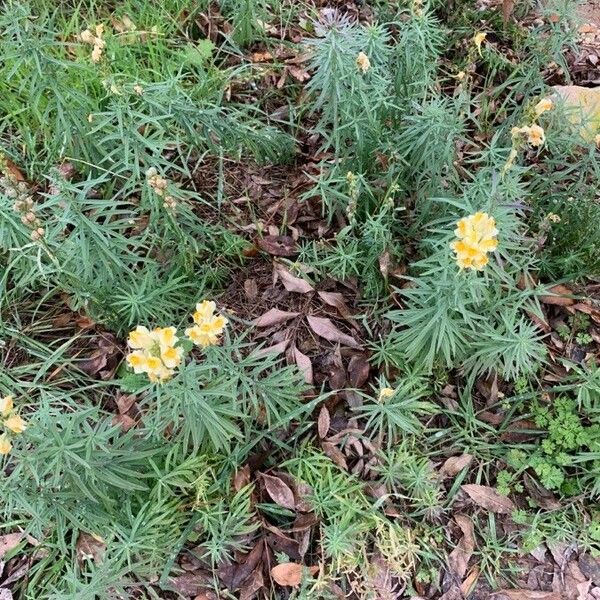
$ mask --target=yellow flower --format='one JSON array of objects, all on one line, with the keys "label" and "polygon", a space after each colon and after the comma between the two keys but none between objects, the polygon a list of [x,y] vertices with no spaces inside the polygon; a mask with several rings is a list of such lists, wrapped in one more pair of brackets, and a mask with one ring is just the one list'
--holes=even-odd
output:
[{"label": "yellow flower", "polygon": [[561,217],[558,215],[554,213],[548,213],[548,214],[546,217],[548,220],[554,223],[560,223],[561,221]]},{"label": "yellow flower", "polygon": [[9,454],[12,449],[12,445],[10,441],[7,437],[6,435],[0,435],[0,455],[5,455]]},{"label": "yellow flower", "polygon": [[196,304],[196,310],[193,314],[193,319],[196,324],[200,324],[212,317],[216,308],[216,303],[212,301],[205,300],[201,302]]},{"label": "yellow flower", "polygon": [[0,399],[0,414],[4,417],[6,417],[13,411],[14,397],[10,395]]},{"label": "yellow flower", "polygon": [[549,97],[541,100],[536,104],[535,109],[535,113],[538,118],[541,115],[545,112],[553,109],[554,105],[553,101]]},{"label": "yellow flower", "polygon": [[498,243],[496,237],[498,233],[495,224],[495,220],[486,213],[479,212],[459,220],[454,233],[458,239],[449,245],[456,254],[456,261],[461,269],[482,270],[489,261],[487,253],[496,250]]},{"label": "yellow flower", "polygon": [[370,60],[366,54],[362,51],[357,55],[356,62],[357,66],[362,73],[364,74],[369,70],[371,65]]},{"label": "yellow flower", "polygon": [[531,146],[538,147],[542,146],[545,142],[545,134],[544,130],[541,126],[534,124],[529,128],[528,135],[528,142]]},{"label": "yellow flower", "polygon": [[148,349],[154,344],[154,340],[152,335],[146,327],[142,326],[137,326],[136,329],[130,332],[128,340],[128,344],[131,348],[136,349]]},{"label": "yellow flower", "polygon": [[484,32],[478,32],[473,36],[473,41],[475,45],[480,56],[481,56],[481,49],[482,43],[486,40],[487,34]]},{"label": "yellow flower", "polygon": [[135,350],[127,355],[126,361],[136,374],[146,373],[152,382],[161,382],[165,381],[173,376],[177,367],[181,364],[183,356],[183,348],[176,346],[178,340],[176,327],[155,328],[151,332],[145,326],[139,326],[129,334],[128,345]]},{"label": "yellow flower", "polygon": [[394,388],[384,387],[379,392],[378,400],[381,402],[393,396],[395,392]]},{"label": "yellow flower", "polygon": [[196,305],[196,310],[193,314],[194,326],[185,330],[185,335],[191,339],[195,344],[203,348],[217,344],[220,336],[228,322],[226,318],[220,315],[214,315],[216,305],[214,301],[204,300]]},{"label": "yellow flower", "polygon": [[4,426],[10,430],[14,433],[20,434],[24,432],[27,427],[26,422],[18,415],[13,415],[4,421]]}]

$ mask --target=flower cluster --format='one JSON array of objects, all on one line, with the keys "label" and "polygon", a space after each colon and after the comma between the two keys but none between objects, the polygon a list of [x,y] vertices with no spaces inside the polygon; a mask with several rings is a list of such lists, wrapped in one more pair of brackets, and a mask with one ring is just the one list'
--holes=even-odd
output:
[{"label": "flower cluster", "polygon": [[212,301],[205,300],[196,305],[196,310],[193,314],[194,326],[185,330],[185,334],[194,344],[203,348],[217,344],[221,335],[228,322],[226,318],[220,315],[215,315],[216,304]]},{"label": "flower cluster", "polygon": [[[157,328],[150,330],[143,326],[137,326],[135,330],[131,331],[128,338],[128,345],[132,351],[126,356],[126,361],[136,374],[145,373],[152,382],[162,383],[170,379],[183,361],[184,349],[178,345],[179,341],[176,327]],[[196,310],[193,314],[194,325],[185,330],[185,335],[196,345],[202,348],[217,344],[228,322],[226,318],[220,315],[215,315],[216,304],[212,301],[204,300],[196,305]]]},{"label": "flower cluster", "polygon": [[[0,415],[2,418],[2,424],[5,430],[8,430],[14,434],[20,434],[24,432],[27,427],[26,421],[14,412],[14,397],[9,395],[0,399]],[[0,455],[7,455],[12,449],[12,444],[8,435],[6,431],[0,436]]]},{"label": "flower cluster", "polygon": [[496,250],[498,243],[496,237],[498,233],[495,224],[495,220],[483,211],[458,220],[455,234],[458,239],[450,245],[456,256],[456,261],[461,269],[482,270],[488,262],[487,253]]},{"label": "flower cluster", "polygon": [[95,26],[95,32],[93,32],[89,29],[86,29],[79,34],[79,39],[83,42],[92,46],[93,46],[91,57],[93,62],[96,63],[100,62],[106,43],[103,39],[104,29],[104,25],[100,24]]},{"label": "flower cluster", "polygon": [[513,127],[511,132],[513,139],[523,136],[532,147],[541,147],[545,142],[545,133],[543,128],[535,123],[529,126]]},{"label": "flower cluster", "polygon": [[172,377],[183,358],[183,348],[177,346],[178,340],[176,327],[156,328],[151,331],[143,326],[139,326],[133,331],[129,333],[128,344],[133,351],[126,358],[128,364],[133,368],[135,373],[146,373],[152,382],[164,382]]},{"label": "flower cluster", "polygon": [[35,212],[35,207],[33,197],[31,196],[28,184],[24,181],[18,181],[16,177],[8,170],[6,158],[0,155],[0,170],[5,174],[0,179],[0,190],[5,196],[14,200],[12,208],[20,217],[22,223],[31,229],[30,237],[34,241],[38,241],[44,236],[45,231],[41,226],[40,221]]},{"label": "flower cluster", "polygon": [[359,70],[364,74],[369,70],[371,65],[370,60],[366,54],[362,50],[357,56],[356,60],[356,64]]},{"label": "flower cluster", "polygon": [[380,389],[378,397],[378,401],[381,403],[391,397],[395,394],[395,390],[392,388],[388,387],[384,387]]},{"label": "flower cluster", "polygon": [[147,181],[150,186],[156,195],[163,198],[163,205],[164,207],[174,211],[176,209],[177,203],[174,197],[166,192],[169,184],[168,180],[159,175],[157,169],[152,167],[147,170],[146,175]]}]

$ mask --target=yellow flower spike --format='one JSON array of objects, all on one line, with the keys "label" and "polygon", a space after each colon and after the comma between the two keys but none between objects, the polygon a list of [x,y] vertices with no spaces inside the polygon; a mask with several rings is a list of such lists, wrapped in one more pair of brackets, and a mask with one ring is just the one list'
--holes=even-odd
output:
[{"label": "yellow flower spike", "polygon": [[10,395],[0,399],[0,414],[4,417],[6,417],[12,412],[14,404],[14,396]]},{"label": "yellow flower spike", "polygon": [[12,449],[12,445],[10,441],[7,437],[6,435],[0,435],[0,455],[8,455]]},{"label": "yellow flower spike", "polygon": [[484,32],[477,32],[473,37],[473,41],[475,45],[480,56],[482,56],[481,49],[483,43],[486,39],[488,35]]},{"label": "yellow flower spike", "polygon": [[153,339],[157,341],[161,349],[161,350],[166,349],[176,344],[178,340],[175,327],[168,327],[164,328],[157,328],[152,331],[151,335]]},{"label": "yellow flower spike", "polygon": [[498,244],[496,237],[498,233],[494,219],[484,212],[477,212],[472,215],[460,219],[454,232],[458,239],[450,243],[450,248],[454,251],[457,264],[462,269],[482,270],[489,262],[487,253],[496,249]]},{"label": "yellow flower spike", "polygon": [[371,65],[370,60],[366,54],[362,50],[357,56],[356,60],[356,64],[359,70],[364,74],[370,69]]},{"label": "yellow flower spike", "polygon": [[146,327],[142,326],[137,326],[134,331],[130,332],[128,340],[128,344],[131,348],[136,349],[149,349],[154,343],[154,339],[150,331]]},{"label": "yellow flower spike", "polygon": [[537,117],[541,116],[544,113],[553,109],[554,107],[554,102],[549,98],[544,98],[537,103],[534,110]]},{"label": "yellow flower spike", "polygon": [[380,390],[379,393],[378,399],[380,402],[385,400],[393,396],[395,392],[394,388],[386,387]]},{"label": "yellow flower spike", "polygon": [[27,427],[27,423],[18,415],[13,415],[4,421],[4,426],[10,430],[14,433],[19,434],[23,433]]}]

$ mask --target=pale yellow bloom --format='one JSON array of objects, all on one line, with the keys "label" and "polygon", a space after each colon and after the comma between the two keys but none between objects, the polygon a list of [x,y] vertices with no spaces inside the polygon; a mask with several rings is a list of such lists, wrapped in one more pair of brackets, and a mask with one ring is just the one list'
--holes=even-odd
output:
[{"label": "pale yellow bloom", "polygon": [[482,270],[488,263],[487,253],[496,250],[498,243],[496,237],[498,233],[495,224],[495,220],[483,211],[458,220],[455,234],[458,239],[449,245],[456,254],[456,261],[461,269]]},{"label": "pale yellow bloom", "polygon": [[194,326],[186,329],[185,334],[188,337],[197,345],[203,348],[217,344],[221,335],[228,322],[226,318],[220,315],[213,315],[217,305],[212,301],[204,300],[196,305],[196,310],[193,314]]},{"label": "pale yellow bloom", "polygon": [[181,364],[183,357],[183,349],[176,346],[178,340],[176,327],[156,328],[150,331],[145,327],[139,326],[129,334],[128,345],[135,350],[127,355],[126,361],[136,374],[146,373],[152,382],[162,382],[172,377],[177,367]]},{"label": "pale yellow bloom", "polygon": [[457,73],[456,78],[459,82],[461,82],[465,79],[466,75],[465,71],[461,71]]},{"label": "pale yellow bloom", "polygon": [[549,213],[546,218],[550,221],[554,223],[560,223],[561,221],[561,217],[558,215],[554,213]]},{"label": "pale yellow bloom", "polygon": [[5,455],[9,454],[12,449],[12,445],[10,441],[6,435],[0,435],[0,455]]},{"label": "pale yellow bloom", "polygon": [[371,66],[370,60],[366,54],[362,51],[357,55],[356,62],[357,66],[363,74],[369,70]]},{"label": "pale yellow bloom", "polygon": [[12,415],[4,421],[4,426],[10,430],[14,433],[20,434],[24,432],[27,427],[26,422],[18,415]]},{"label": "pale yellow bloom", "polygon": [[6,417],[12,412],[14,403],[14,396],[10,395],[0,399],[0,414],[4,417]]},{"label": "pale yellow bloom", "polygon": [[140,96],[142,96],[144,92],[144,90],[142,86],[138,84],[137,84],[133,86],[133,89],[136,94]]},{"label": "pale yellow bloom", "polygon": [[86,29],[79,34],[79,39],[83,42],[93,46],[91,57],[93,62],[96,63],[100,62],[106,43],[102,38],[104,33],[104,26],[101,24],[95,26],[95,33],[88,29]]},{"label": "pale yellow bloom", "polygon": [[537,103],[535,107],[535,113],[537,117],[548,111],[553,109],[554,105],[553,101],[549,98],[544,98]]},{"label": "pale yellow bloom", "polygon": [[388,387],[383,387],[379,392],[378,400],[381,402],[393,396],[395,392],[396,391],[392,388]]},{"label": "pale yellow bloom", "polygon": [[538,147],[542,146],[545,142],[545,134],[544,130],[541,126],[534,124],[529,128],[528,137],[528,142],[531,146]]},{"label": "pale yellow bloom", "polygon": [[477,32],[473,37],[473,41],[475,45],[480,56],[481,56],[481,48],[483,43],[486,39],[487,35],[485,32]]}]

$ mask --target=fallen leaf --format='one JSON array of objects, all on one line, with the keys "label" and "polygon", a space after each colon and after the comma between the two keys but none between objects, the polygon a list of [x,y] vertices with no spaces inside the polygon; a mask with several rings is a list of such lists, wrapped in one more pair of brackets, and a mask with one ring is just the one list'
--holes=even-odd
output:
[{"label": "fallen leaf", "polygon": [[124,394],[117,391],[116,402],[118,408],[119,414],[127,414],[133,406],[137,400],[137,396],[133,394]]},{"label": "fallen leaf", "polygon": [[328,409],[324,405],[320,411],[317,422],[318,426],[318,432],[319,438],[325,438],[329,430],[330,424],[330,415]]},{"label": "fallen leaf", "polygon": [[0,536],[0,559],[2,559],[6,554],[17,546],[20,542],[23,536],[23,533],[14,532],[16,533],[11,533]]},{"label": "fallen leaf", "polygon": [[82,565],[85,561],[92,560],[95,564],[99,564],[102,562],[103,556],[106,550],[106,543],[100,536],[86,532],[80,532],[76,544],[76,550],[78,562]]},{"label": "fallen leaf", "polygon": [[292,350],[293,350],[294,359],[298,367],[303,374],[305,382],[310,385],[313,385],[314,381],[312,363],[309,357],[301,352],[295,345]]},{"label": "fallen leaf", "polygon": [[244,282],[244,289],[246,297],[251,301],[255,300],[258,296],[258,288],[257,283],[255,279],[246,279]]},{"label": "fallen leaf", "polygon": [[290,312],[282,311],[276,308],[273,308],[268,311],[253,321],[253,324],[258,327],[268,327],[282,323],[290,319],[297,317],[300,313],[296,312]]},{"label": "fallen leaf", "polygon": [[251,56],[251,58],[252,62],[256,63],[257,62],[267,62],[272,60],[273,58],[272,54],[269,52],[253,52]]},{"label": "fallen leaf", "polygon": [[[283,563],[276,566],[271,569],[271,576],[276,583],[282,586],[288,586],[295,587],[301,584],[303,570],[307,568],[302,565],[297,563]],[[306,569],[313,575],[318,572],[318,566],[311,566]]]},{"label": "fallen leaf", "polygon": [[474,484],[466,484],[461,486],[462,490],[478,505],[494,513],[509,514],[516,508],[512,501],[507,497],[501,495],[493,488],[487,486]]},{"label": "fallen leaf", "polygon": [[258,240],[257,245],[264,251],[274,256],[282,256],[287,257],[295,255],[298,252],[295,240],[289,236],[268,235]]},{"label": "fallen leaf", "polygon": [[200,595],[201,598],[212,585],[214,585],[212,578],[205,573],[201,572],[189,572],[169,579],[170,586],[177,592],[183,596],[187,597]]},{"label": "fallen leaf", "polygon": [[277,355],[282,354],[286,349],[289,344],[289,340],[283,340],[283,341],[267,347],[258,348],[251,353],[251,356],[257,357],[264,356],[268,354],[272,354]]},{"label": "fallen leaf", "polygon": [[278,505],[291,510],[295,510],[295,501],[293,492],[287,484],[283,482],[280,478],[266,474],[261,474],[267,491],[269,495]]},{"label": "fallen leaf", "polygon": [[12,160],[5,156],[4,157],[4,163],[7,171],[11,178],[18,182],[26,180],[22,172],[16,165]]},{"label": "fallen leaf", "polygon": [[124,433],[135,427],[136,423],[135,419],[134,419],[128,415],[124,414],[121,414],[113,416],[112,421],[112,425],[119,425]]},{"label": "fallen leaf", "polygon": [[344,299],[342,294],[335,292],[331,292],[319,291],[318,294],[321,299],[327,304],[337,309],[344,318],[348,319],[352,318],[351,312]]},{"label": "fallen leaf", "polygon": [[515,0],[502,0],[502,11],[503,21],[506,26],[509,20],[513,13]]},{"label": "fallen leaf", "polygon": [[462,593],[465,598],[469,597],[479,577],[480,573],[480,569],[476,566],[474,566],[469,573],[462,583],[460,587]]},{"label": "fallen leaf", "polygon": [[352,347],[360,347],[360,344],[352,337],[339,330],[330,319],[326,318],[312,316],[308,315],[307,318],[309,325],[314,332],[319,336],[331,342],[337,342]]},{"label": "fallen leaf", "polygon": [[549,290],[550,294],[540,296],[540,301],[546,304],[565,306],[569,306],[575,303],[575,299],[567,296],[573,296],[573,291],[563,285],[559,284],[551,287]]},{"label": "fallen leaf", "polygon": [[459,514],[454,516],[454,519],[461,530],[463,535],[458,543],[448,557],[449,565],[452,570],[459,579],[463,579],[467,571],[469,561],[474,551],[475,546],[474,535],[474,528],[471,519],[465,515]]},{"label": "fallen leaf", "polygon": [[554,86],[555,96],[562,101],[567,109],[569,110],[568,119],[570,123],[577,126],[580,125],[579,133],[583,140],[590,142],[593,141],[600,128],[600,90],[597,88],[590,88],[574,85],[568,85],[566,86]]},{"label": "fallen leaf", "polygon": [[367,356],[363,353],[359,353],[352,356],[348,364],[348,373],[351,386],[355,388],[359,388],[363,386],[369,377],[370,367]]},{"label": "fallen leaf", "polygon": [[472,462],[473,456],[467,453],[457,456],[449,457],[441,467],[439,473],[442,479],[450,478],[455,476]]},{"label": "fallen leaf", "polygon": [[13,600],[13,596],[12,593],[9,589],[5,588],[0,588],[0,600]]},{"label": "fallen leaf", "polygon": [[276,265],[275,270],[282,282],[286,290],[291,292],[306,293],[314,291],[313,286],[303,279],[295,276],[291,273],[282,265]]},{"label": "fallen leaf", "polygon": [[326,441],[322,441],[321,445],[324,452],[336,465],[343,469],[347,471],[348,469],[347,463],[344,455],[334,443]]},{"label": "fallen leaf", "polygon": [[252,550],[244,555],[235,562],[231,564],[221,565],[218,570],[219,577],[225,586],[231,591],[238,590],[250,577],[262,560],[264,552],[264,543],[261,538]]},{"label": "fallen leaf", "polygon": [[491,598],[494,600],[561,600],[560,594],[556,592],[551,592],[539,591],[524,589],[514,589],[512,590],[501,590],[492,594]]}]

